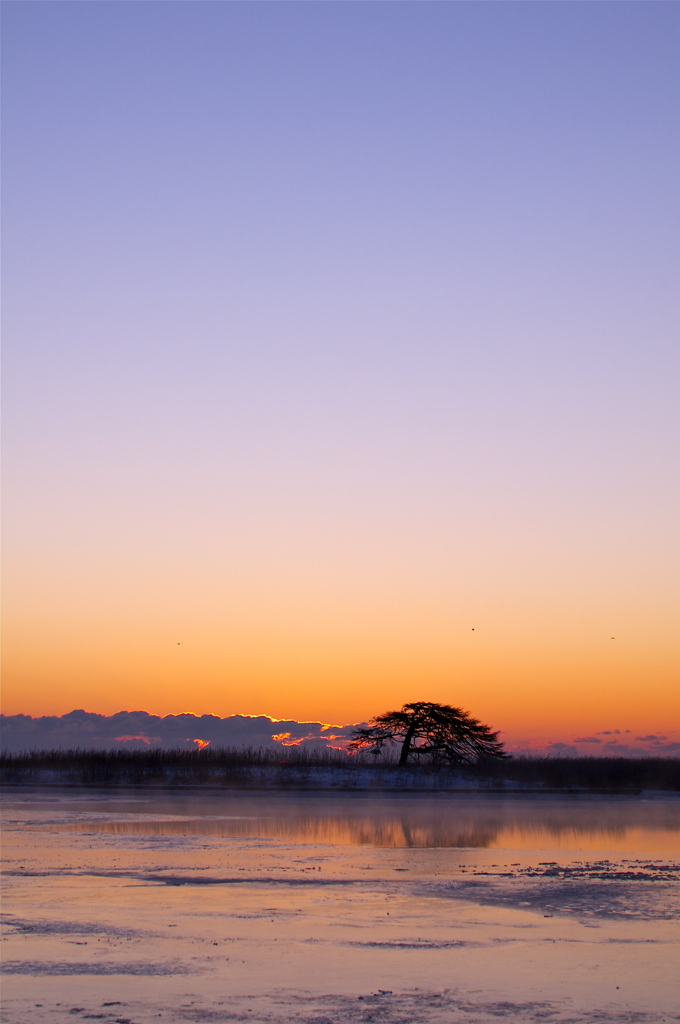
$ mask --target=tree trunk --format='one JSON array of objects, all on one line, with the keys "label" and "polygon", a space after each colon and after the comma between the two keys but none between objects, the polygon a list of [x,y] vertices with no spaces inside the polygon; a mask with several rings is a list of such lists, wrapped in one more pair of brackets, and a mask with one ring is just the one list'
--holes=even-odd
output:
[{"label": "tree trunk", "polygon": [[402,766],[406,763],[410,750],[411,744],[416,727],[416,723],[412,722],[409,726],[406,733],[403,743],[399,761],[399,765]]}]

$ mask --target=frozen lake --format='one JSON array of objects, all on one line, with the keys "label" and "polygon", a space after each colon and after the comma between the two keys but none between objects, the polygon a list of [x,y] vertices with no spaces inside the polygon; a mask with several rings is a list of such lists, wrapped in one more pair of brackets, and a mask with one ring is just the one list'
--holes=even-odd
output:
[{"label": "frozen lake", "polygon": [[482,1022],[657,1022],[679,1020],[680,798],[552,797],[464,794],[368,795],[19,789],[4,792],[3,1004],[5,1024],[90,1020],[144,1024],[150,1022],[307,1021],[311,1024]]}]

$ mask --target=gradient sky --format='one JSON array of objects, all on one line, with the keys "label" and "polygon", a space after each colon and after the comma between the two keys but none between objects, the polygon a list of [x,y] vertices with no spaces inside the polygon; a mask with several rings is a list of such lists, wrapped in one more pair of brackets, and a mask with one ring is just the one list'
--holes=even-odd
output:
[{"label": "gradient sky", "polygon": [[670,3],[4,3],[4,712],[40,715],[72,710],[237,713],[344,723],[420,698],[461,704],[513,737],[564,737],[613,728],[664,732],[680,728],[678,585],[678,239],[680,6]]}]

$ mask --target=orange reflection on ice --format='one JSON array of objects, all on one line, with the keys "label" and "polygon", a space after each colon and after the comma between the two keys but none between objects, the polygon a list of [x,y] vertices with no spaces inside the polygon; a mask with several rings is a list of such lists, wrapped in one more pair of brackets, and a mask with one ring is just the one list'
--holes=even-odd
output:
[{"label": "orange reflection on ice", "polygon": [[635,801],[535,799],[529,798],[504,799],[434,800],[344,798],[335,794],[321,801],[313,797],[243,797],[222,802],[217,793],[207,816],[199,816],[203,808],[192,801],[182,812],[163,818],[159,815],[113,820],[79,821],[62,827],[71,831],[140,835],[197,836],[244,838],[260,837],[288,842],[395,848],[424,848],[640,852],[664,856],[677,854],[680,849],[680,822],[675,807],[663,801],[642,804]]}]

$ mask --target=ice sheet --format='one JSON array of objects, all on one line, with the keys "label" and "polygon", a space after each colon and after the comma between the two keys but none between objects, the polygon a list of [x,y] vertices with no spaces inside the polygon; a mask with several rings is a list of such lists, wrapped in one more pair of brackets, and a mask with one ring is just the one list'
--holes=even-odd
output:
[{"label": "ice sheet", "polygon": [[391,796],[383,799],[339,796],[15,790],[5,795],[4,853],[3,1018],[7,1024],[89,1020],[136,1023],[201,1021],[424,1022],[559,1021],[678,1021],[680,801],[674,799]]}]

